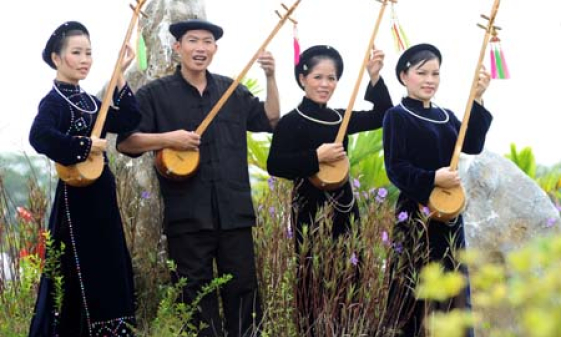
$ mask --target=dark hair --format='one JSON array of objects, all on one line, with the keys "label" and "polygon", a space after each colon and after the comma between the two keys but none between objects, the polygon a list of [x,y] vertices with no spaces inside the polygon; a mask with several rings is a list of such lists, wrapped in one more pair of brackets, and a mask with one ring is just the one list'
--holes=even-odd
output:
[{"label": "dark hair", "polygon": [[56,69],[56,67],[51,57],[52,53],[60,56],[61,51],[66,47],[67,42],[67,38],[71,36],[80,36],[84,35],[88,37],[89,41],[89,33],[86,27],[82,24],[76,21],[69,21],[60,25],[51,35],[48,40],[42,53],[42,58],[51,68]]},{"label": "dark hair", "polygon": [[395,69],[395,73],[398,80],[403,86],[404,84],[401,78],[401,72],[407,73],[412,66],[419,67],[423,65],[428,61],[435,59],[439,59],[438,60],[439,67],[442,63],[442,56],[439,50],[434,45],[423,43],[412,46],[405,50],[399,58]]},{"label": "dark hair", "polygon": [[421,50],[411,56],[403,70],[403,72],[407,73],[412,67],[416,67],[417,68],[422,66],[427,62],[435,59],[438,60],[438,61],[440,65],[440,59],[436,54],[431,51],[427,50]]},{"label": "dark hair", "polygon": [[85,35],[89,40],[89,34],[81,30],[71,30],[67,32],[66,32],[58,39],[54,42],[53,47],[51,51],[53,53],[60,55],[63,49],[66,47],[67,43],[69,37],[76,36],[80,36]]},{"label": "dark hair", "polygon": [[306,49],[301,55],[300,53],[299,62],[295,65],[294,72],[296,81],[302,90],[304,88],[299,77],[300,75],[307,76],[311,71],[315,67],[323,60],[331,60],[335,64],[337,81],[341,78],[344,66],[342,58],[338,51],[334,48],[328,45],[316,45]]},{"label": "dark hair", "polygon": [[320,55],[317,55],[310,58],[307,62],[307,67],[303,68],[301,73],[305,78],[321,61],[325,60],[329,60],[333,62],[335,66],[336,70],[337,80],[339,80],[340,69],[339,68],[340,64],[336,58],[330,55],[324,54]]}]

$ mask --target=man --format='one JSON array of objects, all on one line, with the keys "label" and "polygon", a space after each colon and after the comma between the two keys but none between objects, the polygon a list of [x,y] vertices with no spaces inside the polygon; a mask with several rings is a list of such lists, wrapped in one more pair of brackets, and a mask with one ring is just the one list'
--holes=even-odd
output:
[{"label": "man", "polygon": [[220,322],[218,301],[215,291],[202,299],[200,319],[209,326],[201,332],[200,336],[219,336],[223,334],[223,325],[228,337],[249,336],[255,333],[261,318],[254,259],[252,232],[255,218],[251,195],[247,159],[246,131],[271,132],[280,117],[274,58],[266,51],[257,59],[265,73],[267,84],[267,96],[265,102],[260,101],[243,86],[238,86],[201,137],[193,132],[231,84],[233,79],[211,73],[207,70],[217,50],[216,42],[223,34],[222,28],[207,21],[189,20],[172,24],[169,29],[176,39],[173,47],[182,60],[174,74],[154,81],[139,89],[137,95],[143,119],[136,132],[118,139],[118,150],[134,157],[148,151],[155,151],[167,148],[184,151],[194,150],[200,153],[200,165],[194,176],[184,181],[174,181],[158,175],[164,203],[164,228],[167,236],[169,257],[177,264],[178,277],[186,277],[188,284],[184,290],[184,302],[190,303],[202,287],[213,279],[213,262],[217,263],[218,275],[231,274],[234,278],[220,290],[224,314],[224,322]]}]

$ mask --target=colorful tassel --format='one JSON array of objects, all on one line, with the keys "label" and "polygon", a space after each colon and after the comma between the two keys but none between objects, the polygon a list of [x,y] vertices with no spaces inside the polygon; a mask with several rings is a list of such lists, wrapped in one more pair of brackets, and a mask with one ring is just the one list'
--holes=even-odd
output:
[{"label": "colorful tassel", "polygon": [[490,44],[490,50],[491,72],[491,79],[506,79],[510,78],[510,75],[506,61],[503,51],[501,47],[500,40],[497,36],[495,31],[491,39]]},{"label": "colorful tassel", "polygon": [[395,46],[397,52],[401,52],[408,48],[410,44],[402,26],[400,24],[395,11],[394,5],[392,2],[392,26],[391,28]]},{"label": "colorful tassel", "polygon": [[293,39],[294,59],[294,63],[296,66],[299,62],[300,52],[300,45],[299,41],[297,28],[297,24],[295,22],[293,29]]},{"label": "colorful tassel", "polygon": [[137,34],[137,46],[136,50],[137,66],[140,71],[144,71],[146,70],[148,66],[147,61],[147,56],[146,45],[142,34],[139,27]]}]

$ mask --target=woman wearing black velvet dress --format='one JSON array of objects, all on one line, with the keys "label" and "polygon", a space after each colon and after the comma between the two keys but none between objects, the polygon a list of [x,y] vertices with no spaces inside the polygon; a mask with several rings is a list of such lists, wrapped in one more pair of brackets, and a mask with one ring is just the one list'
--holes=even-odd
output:
[{"label": "woman wearing black velvet dress", "polygon": [[[407,49],[399,59],[396,69],[398,80],[407,88],[407,94],[397,106],[386,112],[383,125],[385,165],[389,179],[400,191],[396,212],[401,220],[407,215],[411,220],[423,217],[419,212],[419,204],[426,205],[430,194],[435,186],[448,188],[460,185],[460,179],[457,171],[451,171],[449,167],[461,123],[452,111],[438,107],[432,101],[440,82],[440,74],[441,54],[437,48],[428,44],[420,44]],[[401,336],[412,337],[423,333],[424,302],[415,300],[412,291],[416,285],[410,282],[414,275],[430,261],[440,261],[448,271],[458,267],[458,263],[453,258],[452,251],[465,247],[463,220],[461,215],[449,223],[444,223],[431,220],[424,226],[414,226],[419,223],[415,221],[400,221],[394,228],[393,235],[396,256],[410,257],[414,259],[409,261],[406,268],[398,270],[395,263],[392,267],[395,273],[402,273],[401,277],[394,277],[390,297],[405,296],[405,312],[412,310],[412,314],[403,327]],[[480,76],[462,152],[475,155],[483,150],[486,135],[493,117],[482,105],[482,97],[489,84],[490,75],[482,69]],[[455,308],[469,308],[469,286],[465,292],[449,302],[436,304],[437,309],[446,311]],[[473,331],[466,331],[470,336]],[[400,282],[394,280],[405,280]]]},{"label": "woman wearing black velvet dress", "polygon": [[[134,289],[131,262],[127,248],[117,201],[115,181],[105,159],[105,165],[101,176],[88,187],[73,187],[59,180],[50,216],[49,229],[57,247],[64,243],[65,249],[60,261],[61,273],[63,279],[61,308],[55,306],[55,292],[52,279],[47,274],[42,276],[39,292],[29,335],[35,337],[59,336],[63,337],[92,336],[133,336],[132,328],[135,323]],[[114,90],[113,107],[109,110],[101,138],[89,137],[97,116],[101,102],[81,89],[78,82],[88,75],[92,62],[89,34],[86,28],[78,22],[66,22],[55,30],[49,39],[43,52],[43,60],[57,72],[52,89],[40,102],[38,113],[31,128],[29,139],[36,151],[63,165],[70,165],[85,161],[91,151],[104,152],[106,145],[105,132],[121,133],[131,130],[138,124],[140,118],[135,98],[121,73]],[[129,47],[121,67],[124,71],[134,58],[134,54]]]},{"label": "woman wearing black velvet dress", "polygon": [[[312,232],[318,225],[315,221],[318,210],[324,207],[331,209],[332,231],[334,239],[348,232],[351,219],[358,223],[359,214],[350,182],[335,190],[327,192],[316,188],[307,179],[319,171],[319,164],[337,161],[345,157],[348,144],[347,134],[342,144],[334,143],[344,115],[344,109],[332,109],[327,105],[343,72],[343,62],[339,53],[331,46],[319,45],[310,48],[303,52],[298,63],[295,67],[295,74],[298,85],[306,92],[302,102],[293,110],[281,118],[274,132],[267,165],[271,175],[288,179],[294,181],[293,196],[293,214],[297,252],[302,242],[302,227],[307,224]],[[392,105],[388,91],[379,73],[383,65],[384,53],[379,50],[373,50],[371,58],[366,67],[371,79],[366,92],[365,99],[375,104],[371,111],[354,111],[351,116],[347,132],[349,134],[381,128],[384,114]],[[302,316],[310,298],[302,298],[307,292],[307,282],[300,279],[303,284],[297,288],[302,294],[297,294],[299,310]]]}]

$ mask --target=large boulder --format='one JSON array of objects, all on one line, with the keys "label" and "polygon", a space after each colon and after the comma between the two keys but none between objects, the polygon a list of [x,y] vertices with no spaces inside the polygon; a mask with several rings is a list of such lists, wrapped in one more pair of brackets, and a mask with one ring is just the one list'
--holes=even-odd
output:
[{"label": "large boulder", "polygon": [[464,215],[465,221],[466,239],[469,246],[480,249],[493,255],[499,257],[522,246],[531,239],[539,236],[548,235],[555,231],[559,231],[561,220],[558,211],[551,200],[539,185],[530,178],[511,161],[499,155],[485,150],[482,154],[475,156],[463,156],[461,165],[463,183],[466,190],[467,203]]},{"label": "large boulder", "polygon": [[[493,263],[503,263],[507,254],[523,246],[534,238],[560,232],[561,219],[558,211],[551,200],[541,188],[511,161],[501,156],[485,150],[480,156],[462,156],[460,167],[462,171],[462,178],[468,200],[464,214],[467,246],[481,251]],[[519,316],[515,309],[504,303],[497,308],[484,310],[475,306],[475,310],[480,312],[495,328],[499,328],[504,331],[519,332],[520,328],[517,324]],[[489,330],[478,327],[476,331],[478,336],[489,336]]]}]

